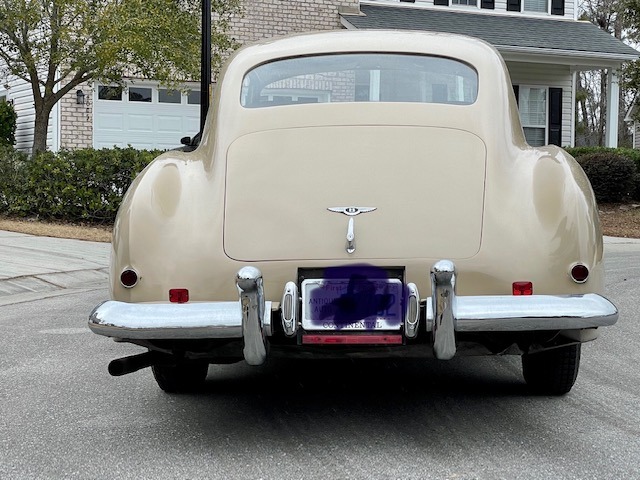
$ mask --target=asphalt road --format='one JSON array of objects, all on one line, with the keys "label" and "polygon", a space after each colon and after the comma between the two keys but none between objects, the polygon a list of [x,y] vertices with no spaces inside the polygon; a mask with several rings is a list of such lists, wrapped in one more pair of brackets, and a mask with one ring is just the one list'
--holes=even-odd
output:
[{"label": "asphalt road", "polygon": [[599,340],[584,346],[581,371],[574,389],[565,397],[530,396],[524,387],[518,358],[462,358],[449,361],[342,361],[322,362],[282,360],[256,369],[243,364],[210,367],[205,393],[194,395],[166,395],[158,389],[148,369],[120,378],[109,377],[105,367],[111,359],[142,350],[135,346],[116,343],[89,333],[85,323],[91,307],[108,296],[105,288],[0,307],[0,479],[127,479],[292,478],[585,479],[640,479],[640,358],[639,337],[640,252],[619,251],[609,254],[607,294],[622,311],[618,325],[603,331]]}]

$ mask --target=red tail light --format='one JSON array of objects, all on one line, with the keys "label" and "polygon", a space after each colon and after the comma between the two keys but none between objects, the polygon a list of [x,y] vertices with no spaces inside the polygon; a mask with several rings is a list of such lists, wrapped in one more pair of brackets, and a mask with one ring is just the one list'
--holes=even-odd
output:
[{"label": "red tail light", "polygon": [[512,292],[514,296],[527,295],[533,295],[533,286],[532,282],[514,282],[512,285]]},{"label": "red tail light", "polygon": [[175,303],[187,303],[189,300],[189,293],[188,289],[169,289],[169,298],[170,302]]},{"label": "red tail light", "polygon": [[573,280],[577,283],[584,283],[587,281],[589,274],[589,269],[585,265],[581,264],[575,264],[571,269],[571,276]]},{"label": "red tail light", "polygon": [[136,271],[132,269],[126,269],[121,273],[120,278],[121,284],[126,288],[131,288],[137,284],[139,277]]}]

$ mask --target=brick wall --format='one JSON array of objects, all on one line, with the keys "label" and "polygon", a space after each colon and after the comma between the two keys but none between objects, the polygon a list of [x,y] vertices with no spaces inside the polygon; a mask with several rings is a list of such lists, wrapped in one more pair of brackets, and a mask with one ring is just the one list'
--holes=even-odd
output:
[{"label": "brick wall", "polygon": [[[60,110],[61,112],[60,125],[61,132],[60,137],[61,148],[71,149],[84,148],[91,148],[93,145],[93,93],[92,88],[88,85],[81,85],[70,92],[60,100]],[[76,92],[79,89],[83,90],[85,97],[85,103],[82,105],[77,105]]]},{"label": "brick wall", "polygon": [[311,31],[330,30],[343,28],[340,22],[339,9],[359,10],[359,0],[243,0],[244,14],[241,18],[236,18],[232,24],[232,35],[242,44],[278,35]]}]

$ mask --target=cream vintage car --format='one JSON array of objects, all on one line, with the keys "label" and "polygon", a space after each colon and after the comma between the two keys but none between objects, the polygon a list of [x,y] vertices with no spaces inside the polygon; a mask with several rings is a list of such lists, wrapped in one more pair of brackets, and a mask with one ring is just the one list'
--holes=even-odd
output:
[{"label": "cream vintage car", "polygon": [[269,40],[240,49],[222,71],[199,147],[193,152],[170,151],[161,155],[137,177],[125,197],[114,227],[111,267],[111,299],[94,309],[88,325],[95,333],[139,345],[149,351],[110,362],[109,373],[120,376],[151,365],[158,386],[169,393],[193,389],[205,381],[209,364],[243,361],[259,366],[272,357],[412,357],[448,360],[458,355],[522,355],[523,378],[535,393],[564,394],[572,388],[578,372],[581,343],[596,339],[598,328],[616,323],[618,312],[603,295],[603,246],[596,205],[588,179],[573,158],[556,146],[532,148],[525,141],[508,73],[499,54],[491,46],[472,38],[444,34],[388,31],[335,31]]}]

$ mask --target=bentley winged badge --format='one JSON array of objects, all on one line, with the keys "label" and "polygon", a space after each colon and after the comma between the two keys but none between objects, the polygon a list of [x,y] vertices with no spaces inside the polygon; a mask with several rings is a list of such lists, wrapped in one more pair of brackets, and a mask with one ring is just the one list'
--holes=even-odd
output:
[{"label": "bentley winged badge", "polygon": [[354,216],[358,215],[362,213],[368,213],[377,209],[377,207],[360,207],[350,206],[348,207],[328,207],[328,211],[329,210],[336,213],[342,213],[348,216]]},{"label": "bentley winged badge", "polygon": [[341,213],[350,217],[348,225],[346,238],[347,242],[346,249],[347,253],[351,254],[355,252],[355,232],[354,217],[362,213],[368,213],[377,209],[377,207],[365,207],[350,206],[346,207],[327,207],[330,212]]}]

